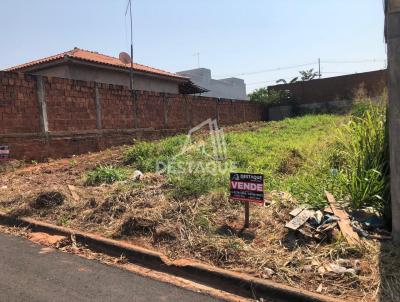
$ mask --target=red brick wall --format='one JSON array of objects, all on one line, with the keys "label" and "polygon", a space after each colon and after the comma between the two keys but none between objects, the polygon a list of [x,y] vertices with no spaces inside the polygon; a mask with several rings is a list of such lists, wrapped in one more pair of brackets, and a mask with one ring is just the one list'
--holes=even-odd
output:
[{"label": "red brick wall", "polygon": [[216,99],[212,98],[207,98],[194,96],[190,96],[191,100],[191,109],[192,113],[191,116],[191,120],[193,125],[197,125],[206,120],[210,118],[216,118]]},{"label": "red brick wall", "polygon": [[40,132],[39,109],[37,98],[36,82],[33,76],[11,73],[0,72],[0,134],[12,133],[35,132]]},{"label": "red brick wall", "polygon": [[191,100],[191,96],[186,96],[169,94],[165,96],[166,123],[166,129],[177,129],[190,128],[190,118],[189,116],[190,112],[189,110],[192,104]]},{"label": "red brick wall", "polygon": [[143,128],[164,129],[164,105],[163,103],[164,99],[159,92],[153,92],[137,91],[136,94],[137,106],[138,128]]},{"label": "red brick wall", "polygon": [[75,131],[96,129],[96,109],[95,100],[94,83],[90,83],[83,81],[76,81],[58,78],[49,78],[43,77],[45,96],[47,111],[49,131]]},{"label": "red brick wall", "polygon": [[[48,157],[57,158],[92,151],[100,150],[110,146],[119,145],[131,142],[133,138],[142,139],[154,139],[177,133],[184,132],[207,119],[218,118],[221,126],[250,121],[264,120],[265,107],[251,102],[225,100],[213,98],[143,91],[136,91],[133,97],[127,87],[50,77],[42,77],[48,122],[48,132],[42,132],[40,125],[40,115],[37,76],[5,72],[0,72],[0,145],[8,145],[13,158],[42,159]],[[98,129],[96,97],[96,85],[101,109],[101,129]]]},{"label": "red brick wall", "polygon": [[[134,103],[134,99],[129,90],[124,89],[121,87],[105,84],[99,84],[98,88],[101,107],[101,123],[103,129],[130,129],[135,128],[135,117],[134,112],[135,108]],[[92,96],[92,102],[94,105],[95,101]],[[95,127],[91,129],[95,129]]]}]

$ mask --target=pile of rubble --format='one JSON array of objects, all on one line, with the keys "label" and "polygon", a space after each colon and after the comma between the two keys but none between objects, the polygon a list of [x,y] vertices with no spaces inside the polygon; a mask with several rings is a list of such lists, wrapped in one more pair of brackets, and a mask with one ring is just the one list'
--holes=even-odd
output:
[{"label": "pile of rubble", "polygon": [[361,237],[382,240],[387,240],[391,239],[389,231],[384,230],[384,219],[372,210],[366,209],[355,212],[350,215],[338,205],[332,194],[326,192],[328,202],[328,206],[322,211],[318,210],[314,210],[304,205],[296,208],[289,213],[293,218],[284,226],[289,229],[299,233],[306,237],[321,241],[325,239],[335,237],[340,231],[349,244],[353,245],[358,243]]}]

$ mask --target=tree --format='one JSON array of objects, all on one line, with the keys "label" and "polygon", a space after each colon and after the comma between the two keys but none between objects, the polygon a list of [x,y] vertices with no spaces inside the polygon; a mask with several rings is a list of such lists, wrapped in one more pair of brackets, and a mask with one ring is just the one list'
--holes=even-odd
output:
[{"label": "tree", "polygon": [[249,94],[250,100],[250,101],[259,102],[266,102],[266,101],[268,98],[268,90],[266,87],[262,87],[262,88],[257,89],[253,91],[253,92]]},{"label": "tree", "polygon": [[[316,77],[318,76],[318,72],[314,71],[314,69],[310,69],[310,70],[299,71],[301,77],[301,81],[307,81],[312,80]],[[283,78],[276,81],[277,84],[288,84],[288,82],[284,79]],[[289,81],[289,84],[295,83],[298,81],[299,77],[296,77]]]},{"label": "tree", "polygon": [[[280,79],[275,82],[278,84],[282,83],[283,84],[287,84],[287,81],[284,79]],[[299,77],[297,77],[293,78],[289,83],[291,83],[289,84],[297,82],[298,78]]]},{"label": "tree", "polygon": [[265,87],[257,89],[254,92],[249,94],[250,100],[251,101],[258,102],[266,104],[277,104],[290,101],[292,98],[290,92],[286,90],[269,90]]},{"label": "tree", "polygon": [[310,70],[299,71],[299,72],[301,76],[301,80],[303,81],[307,81],[312,80],[317,76],[318,76],[318,74],[314,69],[310,69]]}]

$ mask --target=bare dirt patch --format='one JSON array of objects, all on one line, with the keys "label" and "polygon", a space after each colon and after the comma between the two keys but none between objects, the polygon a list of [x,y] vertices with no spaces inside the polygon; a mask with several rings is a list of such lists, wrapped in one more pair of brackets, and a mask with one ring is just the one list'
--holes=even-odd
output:
[{"label": "bare dirt patch", "polygon": [[32,232],[28,234],[28,239],[36,243],[37,243],[48,246],[59,246],[64,242],[68,241],[67,237],[63,236],[55,235],[50,235],[46,233],[38,232]]}]

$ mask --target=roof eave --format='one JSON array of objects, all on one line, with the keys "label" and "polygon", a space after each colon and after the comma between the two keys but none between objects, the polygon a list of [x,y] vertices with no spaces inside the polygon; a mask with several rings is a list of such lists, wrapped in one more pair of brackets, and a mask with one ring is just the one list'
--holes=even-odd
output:
[{"label": "roof eave", "polygon": [[[44,62],[29,66],[24,66],[18,67],[5,69],[5,71],[22,72],[29,73],[45,69],[51,67],[63,64],[70,63],[74,63],[88,66],[104,68],[110,70],[130,73],[130,68],[97,62],[93,62],[88,60],[82,59],[67,55],[65,55],[61,58],[57,58],[51,61]],[[134,69],[133,72],[134,75],[145,75],[150,77],[168,80],[177,81],[175,82],[183,83],[189,80],[189,78],[181,76],[166,75],[154,73],[152,72]]]},{"label": "roof eave", "polygon": [[[130,72],[130,68],[108,64],[98,62],[94,62],[87,60],[74,57],[70,56],[66,56],[65,61],[69,63],[74,63],[88,66],[104,68],[110,70],[129,73]],[[156,78],[163,79],[172,80],[180,82],[184,82],[188,80],[189,80],[189,78],[177,76],[176,77],[171,75],[164,75],[142,70],[133,69],[133,74],[140,75],[144,75]]]}]

